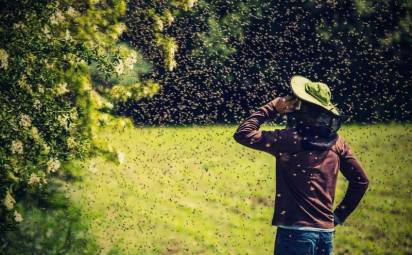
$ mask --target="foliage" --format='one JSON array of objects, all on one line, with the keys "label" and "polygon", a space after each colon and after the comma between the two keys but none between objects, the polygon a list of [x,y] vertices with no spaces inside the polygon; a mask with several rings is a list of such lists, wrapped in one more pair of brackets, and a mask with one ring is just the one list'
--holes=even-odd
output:
[{"label": "foliage", "polygon": [[124,43],[119,43],[117,46],[118,54],[122,60],[115,68],[116,75],[108,79],[104,75],[104,73],[100,72],[96,65],[91,65],[91,78],[95,88],[101,97],[100,100],[107,102],[100,106],[98,106],[98,109],[109,111],[120,104],[129,100],[133,100],[137,101],[144,97],[150,97],[157,93],[160,89],[160,85],[152,80],[142,80],[140,77],[151,70],[151,67],[138,52],[130,48],[130,46]]},{"label": "foliage", "polygon": [[[0,242],[2,245],[0,248],[0,254],[97,254],[100,249],[95,239],[88,226],[90,223],[83,217],[81,209],[71,203],[63,190],[67,184],[56,178],[49,178],[47,183],[40,194],[23,199],[24,203],[19,202],[17,205],[24,215],[24,220],[20,223],[14,231],[4,231],[0,237]],[[16,240],[24,240],[23,242]]]},{"label": "foliage", "polygon": [[[1,143],[0,154],[1,171],[0,176],[0,230],[14,229],[15,224],[23,221],[24,217],[17,207],[19,203],[24,207],[30,203],[27,197],[42,196],[50,177],[59,177],[71,171],[61,169],[68,161],[78,158],[84,159],[93,154],[101,153],[114,160],[118,160],[119,152],[113,151],[109,144],[102,143],[96,132],[97,128],[113,120],[103,111],[110,112],[125,102],[152,96],[160,90],[160,85],[152,79],[141,79],[142,75],[151,71],[151,65],[145,61],[137,49],[133,49],[126,43],[119,43],[119,36],[128,29],[122,21],[126,12],[126,4],[125,0],[117,1],[92,0],[76,1],[69,0],[53,1],[44,0],[36,1],[21,0],[17,1],[2,1],[0,24],[0,78],[1,86],[0,105],[2,109],[0,116]],[[153,28],[157,36],[153,43],[162,49],[165,56],[165,62],[171,70],[175,64],[174,55],[177,49],[173,38],[161,35],[163,23],[167,27],[173,20],[174,11],[186,10],[194,5],[193,1],[171,1],[161,16],[155,13],[153,8],[146,8],[144,15],[158,21]],[[128,122],[123,120],[115,120],[123,127]]]},{"label": "foliage", "polygon": [[0,98],[0,140],[2,145],[0,149],[0,231],[15,229],[15,224],[24,221],[24,216],[16,206],[20,201],[23,207],[31,201],[25,200],[29,194],[41,196],[50,177],[59,177],[62,173],[62,165],[69,160],[87,157],[96,145],[93,134],[93,125],[98,125],[93,121],[98,115],[94,106],[99,98],[91,85],[89,65],[94,65],[102,77],[109,80],[118,67],[128,61],[129,56],[121,55],[116,40],[124,30],[124,25],[119,19],[125,14],[125,1],[48,1],[44,0],[36,1],[19,0],[21,1],[2,1],[0,24],[0,70],[1,93]]},{"label": "foliage", "polygon": [[187,12],[195,6],[197,0],[178,0],[156,1],[133,0],[128,2],[128,8],[126,16],[128,27],[127,35],[123,39],[133,41],[134,48],[140,49],[149,60],[155,60],[153,63],[164,71],[172,71],[176,69],[177,65],[175,57],[179,47],[175,38],[169,32],[170,28],[174,22],[175,18],[183,13]]}]

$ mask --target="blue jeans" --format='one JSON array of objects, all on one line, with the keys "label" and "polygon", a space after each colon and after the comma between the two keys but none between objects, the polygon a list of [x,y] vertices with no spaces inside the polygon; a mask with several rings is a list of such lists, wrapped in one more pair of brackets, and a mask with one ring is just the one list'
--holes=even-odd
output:
[{"label": "blue jeans", "polygon": [[333,239],[335,232],[322,232],[310,230],[301,230],[287,229],[279,227],[278,226],[276,234],[274,255],[333,255]]}]

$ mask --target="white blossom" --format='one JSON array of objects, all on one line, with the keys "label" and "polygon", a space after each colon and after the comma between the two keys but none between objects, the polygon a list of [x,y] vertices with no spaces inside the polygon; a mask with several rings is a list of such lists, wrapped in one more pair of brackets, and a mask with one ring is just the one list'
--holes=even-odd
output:
[{"label": "white blossom", "polygon": [[42,104],[41,103],[39,99],[35,99],[33,105],[34,108],[38,110],[39,110]]},{"label": "white blossom", "polygon": [[50,151],[50,146],[46,143],[45,142],[42,144],[43,148],[43,152],[46,154],[48,154]]},{"label": "white blossom", "polygon": [[4,199],[3,203],[8,210],[9,210],[13,209],[15,202],[16,202],[12,195],[11,195],[9,190],[7,190],[6,195]]},{"label": "white blossom", "polygon": [[39,177],[41,182],[45,184],[49,183],[47,181],[46,174],[43,172],[39,172]]},{"label": "white blossom", "polygon": [[37,128],[38,127],[32,126],[31,130],[31,134],[34,140],[36,141],[40,141],[41,139],[39,132]]},{"label": "white blossom", "polygon": [[43,27],[42,31],[45,36],[49,39],[51,38],[50,29],[48,25],[47,24]]},{"label": "white blossom", "polygon": [[120,75],[124,73],[124,64],[122,60],[120,60],[118,65],[116,65],[115,70],[118,75]]},{"label": "white blossom", "polygon": [[21,214],[15,210],[14,213],[14,220],[17,222],[22,222],[23,220],[23,218]]},{"label": "white blossom", "polygon": [[20,120],[19,124],[23,127],[27,127],[31,126],[31,123],[32,121],[30,116],[26,114],[21,114],[20,116]]},{"label": "white blossom", "polygon": [[7,52],[3,49],[0,49],[0,67],[3,69],[7,70],[8,68],[8,60],[9,56]]},{"label": "white blossom", "polygon": [[25,90],[30,92],[31,94],[32,90],[31,87],[27,82],[27,77],[26,75],[22,75],[17,82],[18,86]]},{"label": "white blossom", "polygon": [[25,26],[26,25],[22,22],[20,21],[18,22],[13,24],[13,28],[16,29],[24,28]]},{"label": "white blossom", "polygon": [[60,83],[55,87],[55,91],[58,95],[62,95],[70,91],[67,88],[67,83],[65,82],[61,83]]},{"label": "white blossom", "polygon": [[57,118],[58,121],[60,125],[66,129],[68,129],[68,119],[69,117],[65,114],[63,115],[59,115]]},{"label": "white blossom", "polygon": [[134,66],[134,65],[137,61],[137,53],[133,51],[125,60],[124,63],[128,69],[132,70]]},{"label": "white blossom", "polygon": [[67,29],[66,28],[65,35],[64,39],[67,41],[69,41],[73,39],[73,37],[71,35],[69,30]]},{"label": "white blossom", "polygon": [[198,0],[187,0],[187,6],[190,8],[192,8],[197,1]]},{"label": "white blossom", "polygon": [[56,25],[64,21],[65,19],[64,15],[63,14],[60,10],[56,10],[56,12],[52,15],[51,15],[49,19],[51,24]]},{"label": "white blossom", "polygon": [[162,20],[159,16],[155,15],[157,16],[154,16],[154,26],[156,30],[161,31],[164,29],[164,25]]},{"label": "white blossom", "polygon": [[164,15],[166,20],[169,26],[170,25],[173,23],[174,19],[174,18],[170,11],[168,10],[167,10]]},{"label": "white blossom", "polygon": [[38,87],[38,92],[42,94],[45,92],[44,86],[40,85]]},{"label": "white blossom", "polygon": [[31,173],[30,180],[29,178],[28,184],[31,185],[35,184],[40,183],[41,179],[41,178],[34,173]]},{"label": "white blossom", "polygon": [[78,12],[72,7],[71,6],[69,7],[68,8],[66,12],[68,16],[69,15],[70,17],[74,17],[77,16]]},{"label": "white blossom", "polygon": [[23,154],[23,143],[19,140],[14,140],[13,142],[12,140],[11,150],[13,154]]},{"label": "white blossom", "polygon": [[77,144],[74,138],[75,137],[69,137],[67,140],[67,144],[68,148],[73,149],[71,148],[75,148]]},{"label": "white blossom", "polygon": [[51,158],[47,163],[47,170],[50,174],[50,172],[54,172],[58,170],[59,169],[61,165],[60,161],[56,158]]},{"label": "white blossom", "polygon": [[121,35],[125,30],[126,32],[127,26],[123,23],[119,23],[121,24],[118,24],[117,28],[116,26],[118,34]]},{"label": "white blossom", "polygon": [[115,106],[112,105],[114,104],[108,101],[106,102],[104,102],[104,106],[107,108],[111,109]]},{"label": "white blossom", "polygon": [[76,108],[72,108],[70,111],[69,116],[72,121],[74,121],[78,119],[78,113]]},{"label": "white blossom", "polygon": [[65,18],[62,11],[58,9],[57,9],[55,13],[56,17],[56,19],[60,22],[64,21],[65,19]]}]

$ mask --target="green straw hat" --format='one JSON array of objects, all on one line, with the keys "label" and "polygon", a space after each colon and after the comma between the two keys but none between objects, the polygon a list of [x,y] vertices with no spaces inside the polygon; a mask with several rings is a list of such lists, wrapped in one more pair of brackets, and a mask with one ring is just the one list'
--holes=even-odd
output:
[{"label": "green straw hat", "polygon": [[291,79],[291,87],[293,92],[298,98],[307,102],[315,104],[322,107],[337,116],[341,116],[335,104],[331,103],[331,92],[329,88],[325,83],[319,82],[314,82],[302,76],[298,75],[294,75]]}]

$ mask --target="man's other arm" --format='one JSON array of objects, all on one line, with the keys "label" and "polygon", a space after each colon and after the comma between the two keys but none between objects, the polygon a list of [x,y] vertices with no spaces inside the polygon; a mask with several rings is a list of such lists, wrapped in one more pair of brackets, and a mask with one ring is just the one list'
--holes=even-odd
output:
[{"label": "man's other arm", "polygon": [[348,187],[344,196],[341,202],[336,208],[334,212],[341,224],[345,221],[348,216],[353,212],[359,203],[366,192],[369,184],[369,180],[364,170],[359,161],[355,156],[347,142],[342,138],[343,145],[343,149],[340,158],[340,169],[342,173],[349,182]]}]

